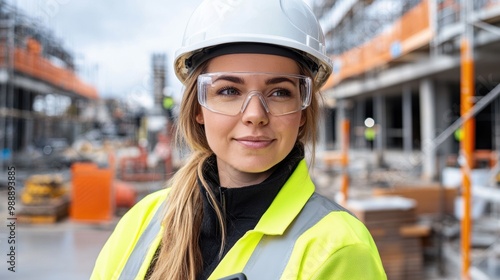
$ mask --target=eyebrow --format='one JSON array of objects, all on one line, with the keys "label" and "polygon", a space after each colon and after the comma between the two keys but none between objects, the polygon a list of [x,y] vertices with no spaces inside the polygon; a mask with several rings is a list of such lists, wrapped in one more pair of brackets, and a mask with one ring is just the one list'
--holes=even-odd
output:
[{"label": "eyebrow", "polygon": [[216,82],[220,80],[223,80],[231,82],[240,84],[244,84],[244,79],[240,78],[241,77],[226,75],[222,75],[224,76],[217,77],[217,79],[213,82]]},{"label": "eyebrow", "polygon": [[[288,82],[294,85],[296,85],[296,83],[291,79],[286,77],[282,77],[278,76],[279,77],[274,77],[267,80],[266,80],[265,84],[268,85],[276,84],[284,82]],[[239,84],[243,84],[245,83],[244,79],[236,76],[226,75],[224,75],[219,77],[213,82],[216,82],[220,80],[223,80]]]},{"label": "eyebrow", "polygon": [[288,82],[294,85],[296,85],[296,83],[292,80],[286,77],[276,77],[266,80],[266,85],[276,84],[284,82]]}]

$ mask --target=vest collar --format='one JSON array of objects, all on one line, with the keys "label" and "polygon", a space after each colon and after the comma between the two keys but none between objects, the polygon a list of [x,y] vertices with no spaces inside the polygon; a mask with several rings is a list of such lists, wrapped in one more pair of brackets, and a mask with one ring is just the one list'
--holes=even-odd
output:
[{"label": "vest collar", "polygon": [[259,231],[268,235],[282,235],[298,214],[307,202],[314,192],[315,188],[313,183],[309,175],[308,168],[305,160],[303,158],[280,191],[266,212],[265,212],[255,228],[255,231]]}]

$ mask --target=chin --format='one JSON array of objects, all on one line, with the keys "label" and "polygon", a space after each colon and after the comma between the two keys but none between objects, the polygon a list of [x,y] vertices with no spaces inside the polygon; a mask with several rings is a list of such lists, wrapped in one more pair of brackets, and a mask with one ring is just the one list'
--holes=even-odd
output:
[{"label": "chin", "polygon": [[244,166],[241,165],[236,168],[242,172],[249,173],[262,173],[267,171],[276,165],[279,162],[273,163],[264,163],[261,161],[259,162],[253,162],[255,163],[249,162],[249,163],[244,165]]}]

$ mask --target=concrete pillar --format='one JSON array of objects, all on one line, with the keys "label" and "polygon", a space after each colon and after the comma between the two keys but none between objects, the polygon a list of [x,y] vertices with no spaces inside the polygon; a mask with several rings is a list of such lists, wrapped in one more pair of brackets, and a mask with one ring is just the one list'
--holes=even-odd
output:
[{"label": "concrete pillar", "polygon": [[384,153],[386,146],[386,132],[387,128],[386,123],[386,110],[385,97],[380,94],[375,94],[374,101],[374,112],[376,129],[377,129],[375,140],[375,145],[376,157],[375,164],[378,166],[384,166]]},{"label": "concrete pillar", "polygon": [[412,122],[413,124],[412,115],[412,94],[410,86],[405,85],[403,89],[402,103],[403,107],[403,112],[402,116],[403,120],[403,147],[405,154],[409,155],[412,151],[413,147],[413,143]]},{"label": "concrete pillar", "polygon": [[32,144],[31,142],[33,138],[34,140],[33,129],[33,119],[29,118],[28,119],[24,119],[25,124],[24,129],[24,134],[23,145],[22,149],[26,149]]},{"label": "concrete pillar", "polygon": [[325,117],[325,121],[324,125],[325,129],[325,145],[326,149],[330,150],[334,148],[335,138],[334,140],[335,135],[334,130],[336,129],[335,124],[334,114],[335,110],[331,108],[326,108],[324,109]]},{"label": "concrete pillar", "polygon": [[338,100],[337,100],[336,121],[335,126],[336,134],[335,145],[335,149],[339,149],[341,148],[342,136],[342,129],[341,125],[342,121],[346,116],[346,101],[342,99]]},{"label": "concrete pillar", "polygon": [[319,131],[318,136],[317,143],[316,147],[317,151],[322,151],[327,150],[328,136],[329,132],[330,133],[328,125],[330,124],[329,109],[326,107],[322,107],[320,113],[321,115],[319,119],[318,128]]},{"label": "concrete pillar", "polygon": [[[33,119],[31,118],[23,118],[22,121],[24,123],[23,128],[24,132],[23,130],[22,136],[23,134],[22,145],[21,150],[25,150],[30,146],[31,142],[34,138],[33,131]],[[27,91],[23,93],[24,95],[22,99],[22,105],[21,109],[25,111],[31,111],[32,107],[32,95],[30,91]]]},{"label": "concrete pillar", "polygon": [[351,130],[354,132],[353,134],[355,138],[354,141],[355,148],[362,148],[367,149],[368,147],[363,133],[359,134],[358,129],[359,127],[364,128],[365,110],[365,101],[364,99],[355,103],[355,117],[353,123],[352,121],[352,126]]},{"label": "concrete pillar", "polygon": [[436,137],[436,132],[435,125],[436,121],[435,114],[435,92],[434,83],[431,79],[427,78],[420,81],[420,114],[421,126],[422,170],[422,178],[429,180],[434,180],[437,174],[436,169],[436,152],[431,141]]},{"label": "concrete pillar", "polygon": [[[451,92],[450,87],[445,84],[440,84],[436,83],[436,136],[438,135],[451,125],[455,119],[454,111],[453,113],[452,109]],[[437,151],[438,154],[445,154],[457,153],[457,150],[453,150],[454,142],[454,137],[453,135],[447,138],[438,148]]]}]

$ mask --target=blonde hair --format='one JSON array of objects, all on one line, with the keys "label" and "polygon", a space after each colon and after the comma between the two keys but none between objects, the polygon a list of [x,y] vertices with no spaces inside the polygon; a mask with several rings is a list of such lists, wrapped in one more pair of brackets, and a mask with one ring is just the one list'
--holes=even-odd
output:
[{"label": "blonde hair", "polygon": [[[203,205],[197,181],[199,179],[208,195],[212,205],[218,205],[213,193],[205,181],[202,172],[203,163],[212,153],[205,136],[204,127],[196,121],[195,116],[202,110],[197,100],[197,76],[205,71],[208,63],[204,63],[187,78],[185,92],[182,99],[177,127],[178,142],[182,142],[190,148],[192,153],[184,166],[176,172],[169,184],[171,188],[163,221],[164,231],[159,254],[152,274],[150,279],[194,280],[204,267],[200,248],[198,243],[200,234],[203,214]],[[312,104],[303,111],[305,120],[304,125],[300,128],[297,141],[304,143],[311,143],[312,155],[314,155],[315,145],[317,134],[317,121],[319,117],[319,102],[320,96],[317,88],[313,88]],[[215,209],[221,227],[222,237],[222,245],[219,252],[219,257],[222,256],[225,241],[224,218],[220,208]],[[309,72],[299,65],[302,74],[310,74]]]}]

